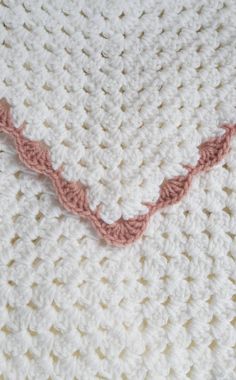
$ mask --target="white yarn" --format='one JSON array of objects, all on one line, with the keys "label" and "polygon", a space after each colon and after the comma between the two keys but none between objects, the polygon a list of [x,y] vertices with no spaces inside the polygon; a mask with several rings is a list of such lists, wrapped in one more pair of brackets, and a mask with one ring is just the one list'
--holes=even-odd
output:
[{"label": "white yarn", "polygon": [[234,140],[232,150],[223,164],[210,172],[196,178],[188,195],[177,205],[155,215],[142,239],[127,248],[118,248],[109,246],[99,239],[87,223],[69,214],[60,206],[51,190],[49,182],[30,172],[20,163],[8,139],[0,135],[0,378],[4,380],[98,380],[236,380],[235,348],[236,338],[235,323],[235,285],[236,239],[236,145]]},{"label": "white yarn", "polygon": [[235,63],[236,19],[236,0],[129,0],[84,0],[48,1],[1,0],[0,8],[0,97],[5,96],[13,106],[13,114],[18,127],[25,119],[28,123],[25,134],[32,139],[43,140],[50,148],[54,169],[64,165],[64,177],[70,180],[78,180],[88,187],[90,205],[93,210],[101,203],[101,217],[110,224],[121,217],[126,219],[146,212],[145,202],[156,201],[162,180],[184,173],[183,164],[195,165],[199,157],[197,147],[206,138],[221,133],[218,127],[221,123],[235,121],[236,87]]},{"label": "white yarn", "polygon": [[[66,212],[59,204],[49,181],[28,170],[20,163],[9,138],[0,135],[0,380],[236,380],[235,348],[236,344],[235,316],[236,208],[236,141],[232,141],[232,150],[223,163],[195,179],[187,196],[179,203],[154,216],[142,238],[127,248],[117,248],[105,244],[85,221]],[[87,186],[91,208],[101,204],[102,218],[109,223],[121,217],[127,218],[146,212],[143,202],[156,200],[162,180],[183,173],[182,164],[195,164],[198,159],[197,147],[203,140],[221,133],[218,127],[222,122],[236,122],[235,103],[236,80],[235,71],[236,4],[234,0],[215,1],[211,0],[133,0],[84,0],[71,1],[1,0],[0,6],[0,98],[5,96],[13,107],[13,115],[17,126],[27,120],[26,135],[32,139],[42,140],[49,146],[55,169],[63,164],[65,178],[79,180]]]}]

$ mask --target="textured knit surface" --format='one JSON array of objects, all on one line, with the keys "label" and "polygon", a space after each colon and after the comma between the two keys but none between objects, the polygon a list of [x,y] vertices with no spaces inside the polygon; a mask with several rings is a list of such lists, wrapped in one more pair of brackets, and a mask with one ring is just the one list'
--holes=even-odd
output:
[{"label": "textured knit surface", "polygon": [[48,180],[30,172],[20,163],[10,140],[1,136],[0,141],[0,349],[0,378],[4,380],[98,380],[236,380],[235,354],[236,332],[235,328],[236,214],[236,145],[234,140],[231,152],[223,163],[210,172],[197,176],[188,195],[177,205],[155,215],[141,240],[125,248],[118,248],[107,245],[94,233],[89,224],[67,213],[60,207]]},{"label": "textured knit surface", "polygon": [[[11,138],[0,132],[0,380],[236,380],[236,288],[236,137],[232,138],[228,155],[219,163],[217,158],[228,144],[229,136],[219,144],[204,145],[202,152],[217,165],[208,172],[195,177],[187,194],[179,203],[155,213],[142,237],[129,246],[120,248],[109,245],[95,232],[90,223],[60,206],[51,182],[47,177],[33,172],[20,162]],[[197,165],[200,155],[198,145],[225,132],[218,127],[223,123],[236,124],[235,80],[236,4],[234,0],[214,0],[72,1],[0,0],[0,98],[5,97],[11,107],[14,123],[13,127],[0,109],[0,130],[16,136],[22,143],[24,135],[32,140],[41,141],[49,148],[54,169],[59,168],[67,180],[78,180],[87,187],[91,209],[101,204],[101,217],[108,223],[147,212],[143,203],[157,200],[162,181],[186,173],[183,164]],[[32,156],[32,164],[39,164],[30,148],[42,146],[28,143],[27,157]],[[25,129],[16,130],[24,120],[28,123]]]},{"label": "textured knit surface", "polygon": [[50,148],[54,169],[62,166],[65,179],[78,180],[87,187],[90,206],[94,211],[100,204],[100,214],[105,222],[111,223],[122,217],[126,219],[148,212],[144,203],[158,200],[160,186],[164,180],[185,173],[184,164],[195,165],[199,158],[198,145],[207,138],[221,133],[219,125],[226,122],[235,122],[236,84],[235,66],[236,60],[236,4],[234,0],[217,1],[213,0],[192,0],[78,1],[44,1],[2,0],[0,4],[0,97],[6,97],[13,107],[13,115],[18,127],[24,120],[28,123],[24,134],[34,140],[43,140]]}]

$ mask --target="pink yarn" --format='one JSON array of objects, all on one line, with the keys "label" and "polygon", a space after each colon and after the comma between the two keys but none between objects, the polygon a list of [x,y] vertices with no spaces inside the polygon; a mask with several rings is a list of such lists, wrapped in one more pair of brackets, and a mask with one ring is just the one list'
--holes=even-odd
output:
[{"label": "pink yarn", "polygon": [[72,213],[88,218],[103,238],[109,243],[118,246],[124,246],[133,242],[142,236],[152,215],[157,211],[165,207],[179,202],[189,189],[193,178],[196,174],[208,170],[220,161],[230,149],[230,142],[233,135],[236,134],[236,125],[224,125],[225,133],[220,136],[212,138],[200,145],[199,149],[200,155],[197,165],[193,167],[187,166],[188,173],[184,176],[179,176],[163,182],[158,200],[154,203],[146,204],[149,210],[145,215],[137,216],[128,220],[121,219],[111,224],[106,223],[100,218],[98,210],[94,212],[89,207],[86,188],[80,182],[69,182],[62,177],[61,170],[53,170],[49,152],[46,146],[41,141],[32,141],[23,136],[24,124],[19,128],[14,128],[9,105],[5,99],[0,99],[0,132],[4,132],[10,135],[14,140],[20,160],[28,167],[36,172],[43,174],[51,178],[60,202],[66,209]]}]

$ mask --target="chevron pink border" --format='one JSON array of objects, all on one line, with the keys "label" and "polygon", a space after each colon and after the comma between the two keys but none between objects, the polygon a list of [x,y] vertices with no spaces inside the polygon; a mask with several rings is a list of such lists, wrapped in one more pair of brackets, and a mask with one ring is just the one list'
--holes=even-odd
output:
[{"label": "chevron pink border", "polygon": [[23,135],[24,124],[18,128],[14,127],[10,110],[10,106],[4,98],[0,100],[0,132],[5,132],[13,138],[20,160],[29,168],[50,178],[53,184],[59,200],[62,205],[70,212],[89,219],[92,224],[99,233],[108,243],[118,246],[124,246],[129,244],[141,237],[144,232],[151,217],[156,211],[179,202],[188,191],[194,176],[199,173],[208,170],[220,161],[226,155],[230,148],[230,142],[233,135],[236,134],[236,125],[226,125],[222,126],[225,130],[225,134],[210,139],[203,143],[199,147],[200,157],[196,166],[186,166],[188,173],[184,176],[179,176],[163,182],[158,200],[154,203],[147,204],[148,212],[144,215],[134,217],[127,220],[121,219],[111,224],[105,223],[99,215],[99,207],[95,212],[90,209],[87,197],[87,190],[80,182],[71,182],[64,179],[62,175],[62,169],[58,170],[53,169],[48,148],[41,141],[31,141]]}]

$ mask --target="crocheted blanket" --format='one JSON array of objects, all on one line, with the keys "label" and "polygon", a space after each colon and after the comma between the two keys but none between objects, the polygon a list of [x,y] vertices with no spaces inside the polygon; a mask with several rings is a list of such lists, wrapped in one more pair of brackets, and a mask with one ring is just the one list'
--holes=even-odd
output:
[{"label": "crocheted blanket", "polygon": [[0,380],[74,379],[83,380],[101,379],[120,380],[183,379],[235,380],[236,376],[233,350],[236,338],[233,322],[235,311],[233,303],[236,223],[235,212],[236,178],[236,4],[234,0],[217,1],[213,0],[66,0],[1,0],[0,5],[0,276]]}]

